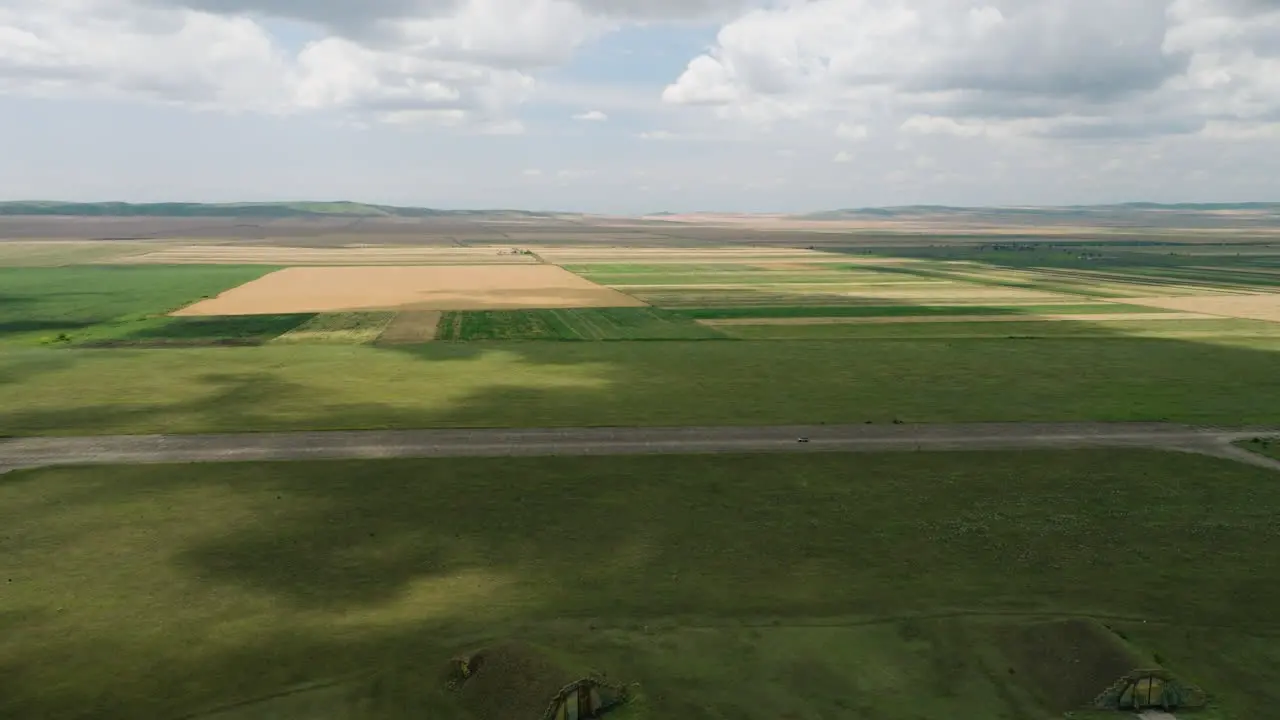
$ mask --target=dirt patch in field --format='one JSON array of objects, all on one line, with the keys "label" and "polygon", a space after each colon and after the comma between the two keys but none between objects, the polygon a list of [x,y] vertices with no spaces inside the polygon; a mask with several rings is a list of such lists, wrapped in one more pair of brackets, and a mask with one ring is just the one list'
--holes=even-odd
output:
[{"label": "dirt patch in field", "polygon": [[1280,322],[1280,293],[1264,294],[1197,296],[1163,297],[1143,297],[1126,299],[1124,304],[1141,305],[1225,317]]},{"label": "dirt patch in field", "polygon": [[1003,653],[1009,661],[1011,677],[1040,698],[1051,712],[1063,713],[1084,708],[1114,683],[1129,673],[1151,663],[1136,655],[1119,637],[1103,626],[1088,620],[1067,620],[1001,628],[998,640]]},{"label": "dirt patch in field", "polygon": [[520,644],[508,644],[483,650],[471,659],[475,669],[460,690],[462,704],[477,720],[536,720],[544,715],[553,699],[561,689],[578,679],[536,649]]},{"label": "dirt patch in field", "polygon": [[305,267],[284,269],[173,313],[178,316],[245,315],[374,310],[461,310],[644,306],[641,301],[612,289],[605,288],[562,269],[550,265],[496,266],[404,267]]},{"label": "dirt patch in field", "polygon": [[1166,313],[1132,313],[1044,315],[1024,314],[952,316],[818,317],[768,318],[742,318],[699,320],[704,324],[714,326],[753,325],[788,325],[879,324],[999,322],[1058,321],[1095,322],[1124,321],[1149,321],[1205,319],[1214,319],[1214,316],[1191,313],[1170,312]]},{"label": "dirt patch in field", "polygon": [[377,339],[378,344],[413,344],[433,341],[436,337],[438,328],[442,315],[442,311],[407,311],[398,313],[391,322]]}]

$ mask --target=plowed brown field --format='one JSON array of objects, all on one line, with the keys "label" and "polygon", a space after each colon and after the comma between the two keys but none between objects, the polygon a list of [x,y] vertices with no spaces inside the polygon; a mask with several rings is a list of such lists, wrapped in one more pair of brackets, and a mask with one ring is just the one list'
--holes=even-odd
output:
[{"label": "plowed brown field", "polygon": [[633,307],[645,304],[618,291],[605,288],[562,269],[547,265],[525,266],[369,267],[300,267],[281,270],[173,313],[179,316],[210,316],[337,312],[363,310],[461,310],[600,307]]}]

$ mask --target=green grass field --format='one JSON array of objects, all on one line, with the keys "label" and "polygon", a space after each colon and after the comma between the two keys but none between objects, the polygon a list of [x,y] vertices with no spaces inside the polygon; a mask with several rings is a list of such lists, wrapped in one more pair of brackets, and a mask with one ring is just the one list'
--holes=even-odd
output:
[{"label": "green grass field", "polygon": [[1112,320],[1104,321],[1039,321],[1029,317],[1026,322],[937,322],[866,324],[852,323],[769,325],[736,325],[719,327],[722,332],[737,338],[761,340],[872,339],[974,339],[985,338],[1002,339],[1085,338],[1109,339],[1128,338],[1196,338],[1210,343],[1216,338],[1250,337],[1261,338],[1280,338],[1280,323],[1261,321],[1226,319],[1157,321]]},{"label": "green grass field", "polygon": [[[54,268],[24,268],[0,267],[0,343],[16,342],[34,344],[64,338],[61,342],[108,339],[136,331],[150,337],[166,336],[164,328],[171,328],[175,338],[187,337],[192,328],[201,328],[200,323],[172,322],[159,316],[262,276],[274,269],[268,267],[216,266],[118,267],[79,266]],[[257,335],[238,326],[229,330],[237,337],[246,334]]]},{"label": "green grass field", "polygon": [[1280,423],[1280,374],[1275,372],[1276,340],[1259,339],[1255,348],[1176,340],[1087,338],[1034,340],[915,340],[611,343],[438,343],[400,348],[334,345],[102,350],[2,348],[0,356],[0,434],[84,434],[394,427],[767,424],[1024,421],[1175,421],[1232,425]]},{"label": "green grass field", "polygon": [[1280,624],[1274,613],[1280,591],[1280,538],[1270,510],[1280,503],[1280,486],[1266,470],[1205,457],[1144,451],[1039,451],[1011,453],[703,456],[347,462],[54,469],[0,477],[0,558],[0,718],[167,718],[317,680],[380,671],[407,681],[369,684],[385,719],[465,717],[453,699],[435,691],[436,668],[454,654],[510,639],[536,643],[643,687],[648,718],[772,720],[779,717],[969,718],[1050,718],[1062,688],[1027,678],[1036,669],[1016,660],[1006,639],[1021,625],[1064,616],[1095,616],[1129,638],[1135,650],[1212,692],[1221,718],[1254,720],[1280,702]]},{"label": "green grass field", "polygon": [[523,310],[519,311],[475,311],[446,313],[440,324],[441,331],[437,339],[449,341],[515,340],[679,340],[725,338],[723,334],[694,322],[680,314],[653,308],[602,308],[598,309]]},{"label": "green grass field", "polygon": [[817,317],[891,317],[1001,315],[1118,314],[1140,312],[1167,312],[1162,310],[1115,303],[1092,303],[1087,304],[1037,305],[945,305],[941,306],[931,305],[823,306],[817,305],[738,307],[683,308],[671,311],[681,316],[697,319],[794,318]]},{"label": "green grass field", "polygon": [[[1058,243],[1021,244],[1018,249],[995,249],[991,246],[894,247],[877,249],[856,248],[856,254],[877,254],[890,257],[924,260],[975,262],[995,268],[1075,270],[1110,273],[1119,277],[1137,276],[1169,281],[1220,282],[1251,287],[1280,285],[1280,277],[1260,276],[1252,270],[1274,265],[1278,252],[1273,248],[1242,247],[1233,252],[1223,246],[1174,244],[1153,248],[1127,243],[1092,243],[1074,246]],[[1258,252],[1269,253],[1260,258]]]},{"label": "green grass field", "polygon": [[[176,317],[156,316],[120,319],[87,328],[68,335],[66,342],[82,347],[97,348],[132,347],[172,347],[214,345],[258,345],[291,331],[317,317],[311,314],[211,317]],[[55,336],[55,342],[62,342]]]},{"label": "green grass field", "polygon": [[1238,446],[1250,451],[1271,457],[1276,459],[1280,459],[1280,438],[1268,437],[1261,437],[1238,443]]},{"label": "green grass field", "polygon": [[1258,257],[1256,248],[1248,255],[1224,252],[1211,246],[1175,245],[1161,253],[1121,244],[1096,244],[1079,247],[1063,247],[1052,244],[1027,244],[1015,249],[994,250],[989,246],[961,246],[922,248],[884,248],[880,251],[857,248],[856,254],[874,254],[924,263],[897,270],[930,277],[947,277],[966,266],[999,271],[1019,271],[1027,273],[1027,279],[1038,277],[1064,291],[1076,294],[1089,294],[1092,286],[1103,283],[1127,285],[1140,296],[1144,287],[1155,291],[1148,294],[1161,294],[1165,290],[1183,287],[1205,287],[1242,292],[1265,292],[1280,289],[1280,276],[1256,271],[1274,264],[1278,253],[1270,248],[1270,255]]}]

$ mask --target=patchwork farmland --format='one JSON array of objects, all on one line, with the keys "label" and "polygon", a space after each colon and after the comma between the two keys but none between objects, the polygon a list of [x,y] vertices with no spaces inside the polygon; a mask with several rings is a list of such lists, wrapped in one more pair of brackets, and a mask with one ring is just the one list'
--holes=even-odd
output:
[{"label": "patchwork farmland", "polygon": [[[1018,252],[951,249],[941,258],[919,250],[894,255],[863,249],[842,251],[728,246],[687,248],[524,246],[319,248],[160,244],[132,256],[103,258],[91,251],[70,267],[24,269],[22,278],[56,289],[60,283],[142,281],[160,286],[188,277],[209,278],[211,291],[175,307],[147,306],[141,314],[104,314],[103,323],[72,324],[52,338],[67,344],[162,345],[277,342],[409,345],[426,341],[798,339],[1105,337],[1176,338],[1234,342],[1275,338],[1280,318],[1280,274],[1270,273],[1266,255],[1228,256],[1216,267],[1202,254],[1170,257],[1108,247],[1118,263],[1076,247],[1027,246]],[[37,344],[51,339],[29,320],[27,326],[13,324],[8,334]],[[27,241],[14,256],[25,263],[40,256]],[[235,285],[215,278],[239,276],[249,280]],[[70,253],[83,245],[49,242]],[[274,324],[247,317],[280,317]],[[180,318],[207,318],[196,325]]]},{"label": "patchwork farmland", "polygon": [[[308,459],[314,431],[359,431],[344,462],[254,462],[252,435],[235,463],[43,468],[0,477],[0,717],[253,719],[267,717],[510,720],[511,708],[543,708],[566,683],[601,672],[632,690],[631,703],[605,718],[985,718],[1052,720],[1110,717],[1135,673],[1153,672],[1188,703],[1177,718],[1253,720],[1280,706],[1280,628],[1268,613],[1280,603],[1275,427],[1280,426],[1280,240],[1261,235],[1228,245],[1217,235],[1114,239],[1058,227],[1027,239],[1010,231],[944,239],[794,228],[771,230],[640,220],[588,227],[574,220],[457,222],[420,239],[403,223],[379,236],[293,224],[269,239],[196,236],[0,241],[0,435],[21,439],[55,448],[64,436],[144,435],[159,453],[176,434],[283,432]],[[378,459],[410,441],[395,431],[533,428],[552,436],[588,426],[623,440],[636,428],[675,428],[696,448],[707,426],[855,427],[900,434],[900,452],[835,453],[787,439],[785,452],[626,456],[605,447],[580,448],[582,457]],[[1214,457],[1131,446],[916,451],[909,442],[943,423],[1069,423],[1063,433],[1123,435],[1126,422],[1250,428]],[[444,681],[450,657],[497,658],[472,684]]]}]

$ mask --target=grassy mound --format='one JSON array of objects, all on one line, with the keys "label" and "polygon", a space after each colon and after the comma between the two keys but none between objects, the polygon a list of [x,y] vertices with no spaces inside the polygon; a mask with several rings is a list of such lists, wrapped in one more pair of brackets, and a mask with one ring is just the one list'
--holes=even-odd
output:
[{"label": "grassy mound", "polygon": [[1090,620],[1072,619],[1060,621],[1010,626],[1001,630],[1000,647],[1009,660],[1017,678],[1053,712],[1062,713],[1087,707],[1096,697],[1119,679],[1135,669],[1152,665],[1107,628]]},{"label": "grassy mound", "polygon": [[1246,450],[1277,459],[1280,459],[1280,438],[1270,437],[1260,437],[1237,443],[1237,445]]},{"label": "grassy mound", "polygon": [[508,643],[483,650],[472,657],[472,673],[460,690],[461,705],[477,720],[541,720],[551,701],[562,688],[580,678],[535,648],[520,643]]}]

